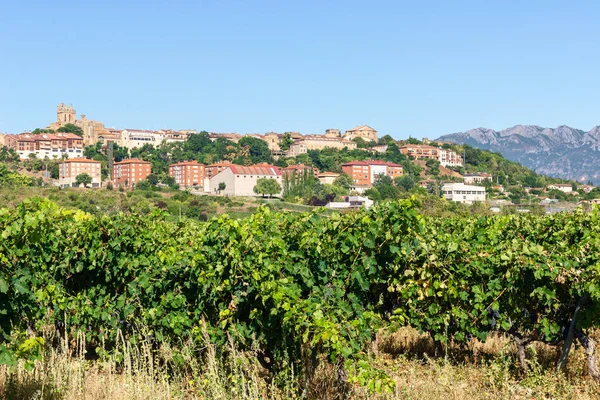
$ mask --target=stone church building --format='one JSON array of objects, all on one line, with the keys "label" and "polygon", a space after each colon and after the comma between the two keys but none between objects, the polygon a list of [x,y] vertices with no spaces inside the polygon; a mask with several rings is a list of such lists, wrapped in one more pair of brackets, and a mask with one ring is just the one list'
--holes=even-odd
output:
[{"label": "stone church building", "polygon": [[59,132],[61,127],[67,124],[73,124],[79,127],[83,130],[83,139],[84,145],[94,145],[98,140],[100,135],[109,135],[110,133],[101,122],[86,119],[86,115],[82,114],[80,119],[76,119],[76,112],[72,105],[68,106],[63,103],[57,106],[57,121],[48,126],[48,128]]}]

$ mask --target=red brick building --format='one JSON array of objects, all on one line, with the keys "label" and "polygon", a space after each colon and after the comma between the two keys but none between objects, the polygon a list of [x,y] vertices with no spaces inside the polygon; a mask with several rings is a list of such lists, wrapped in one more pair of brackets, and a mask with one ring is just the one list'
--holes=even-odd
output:
[{"label": "red brick building", "polygon": [[355,161],[343,164],[342,167],[343,172],[351,177],[356,186],[371,187],[378,175],[386,175],[391,177],[392,179],[403,174],[403,166],[394,163],[377,160],[371,160],[367,161]]},{"label": "red brick building", "polygon": [[206,166],[195,161],[187,161],[169,165],[169,176],[174,178],[176,183],[181,187],[204,186],[205,170]]},{"label": "red brick building", "polygon": [[127,159],[120,162],[114,163],[112,180],[115,185],[127,187],[134,187],[137,183],[146,179],[151,172],[151,163],[149,162],[138,159]]},{"label": "red brick building", "polygon": [[226,161],[224,162],[220,162],[212,164],[209,165],[205,167],[205,176],[210,179],[211,178],[219,173],[225,169],[234,165],[230,162]]}]

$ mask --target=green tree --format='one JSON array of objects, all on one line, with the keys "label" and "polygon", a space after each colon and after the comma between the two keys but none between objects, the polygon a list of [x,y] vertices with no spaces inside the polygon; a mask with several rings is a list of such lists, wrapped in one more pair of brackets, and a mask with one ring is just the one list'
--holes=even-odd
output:
[{"label": "green tree", "polygon": [[155,186],[157,185],[159,181],[157,176],[154,174],[149,174],[146,178],[146,179],[150,185]]},{"label": "green tree", "polygon": [[246,136],[238,141],[239,146],[247,150],[251,163],[255,164],[263,162],[271,163],[273,159],[271,151],[268,147],[267,143],[263,140],[248,136]]},{"label": "green tree", "polygon": [[92,183],[92,177],[86,173],[82,173],[82,174],[77,175],[76,180],[75,182],[77,186],[83,184],[84,187]]},{"label": "green tree", "polygon": [[224,182],[219,182],[218,187],[218,189],[219,193],[224,190],[226,189],[226,183]]},{"label": "green tree", "polygon": [[64,125],[59,128],[58,131],[59,132],[71,133],[77,135],[81,137],[83,137],[83,129],[71,123],[68,124]]},{"label": "green tree", "polygon": [[408,175],[401,175],[403,176],[396,177],[395,180],[395,184],[399,187],[403,188],[406,191],[410,191],[415,185],[415,181],[412,176]]},{"label": "green tree", "polygon": [[288,132],[286,132],[283,137],[279,144],[281,150],[287,151],[294,142],[295,141],[291,138],[291,134]]},{"label": "green tree", "polygon": [[269,195],[269,198],[276,194],[280,193],[282,189],[280,184],[276,180],[272,178],[259,178],[256,184],[253,189],[254,193],[261,194],[264,198],[264,195]]},{"label": "green tree", "polygon": [[349,190],[351,186],[352,187],[354,183],[352,179],[349,175],[345,173],[341,173],[334,181],[333,184],[337,186],[341,187],[347,190]]},{"label": "green tree", "polygon": [[209,136],[207,132],[203,131],[197,134],[193,134],[189,136],[186,143],[189,150],[195,153],[201,153],[210,148],[212,143]]},{"label": "green tree", "polygon": [[50,129],[39,128],[35,128],[31,133],[35,135],[47,133],[55,133],[55,131]]}]

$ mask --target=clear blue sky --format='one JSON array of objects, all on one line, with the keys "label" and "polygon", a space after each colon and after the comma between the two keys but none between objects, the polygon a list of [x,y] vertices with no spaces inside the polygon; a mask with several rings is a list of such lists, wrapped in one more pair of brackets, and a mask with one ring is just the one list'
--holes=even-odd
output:
[{"label": "clear blue sky", "polygon": [[600,123],[600,1],[434,1],[318,0],[78,1],[0,1],[0,132],[14,133],[48,125],[55,120],[55,107],[61,102],[74,105],[78,113],[105,123],[107,127],[154,129],[203,129],[216,132],[298,131],[317,134],[328,128],[348,129],[364,123],[396,138],[436,136],[481,126],[500,129],[522,123],[553,127],[563,124],[587,130]]}]

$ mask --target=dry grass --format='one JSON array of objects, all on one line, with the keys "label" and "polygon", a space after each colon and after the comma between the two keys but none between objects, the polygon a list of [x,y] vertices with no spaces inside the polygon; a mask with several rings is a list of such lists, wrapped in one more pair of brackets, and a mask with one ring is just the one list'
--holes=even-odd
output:
[{"label": "dry grass", "polygon": [[396,384],[395,393],[373,394],[360,387],[352,387],[349,393],[343,391],[340,385],[340,366],[334,366],[321,357],[308,384],[303,384],[304,378],[295,373],[296,362],[289,362],[290,368],[279,376],[272,376],[257,363],[255,351],[239,352],[233,341],[221,348],[210,343],[206,334],[200,348],[187,346],[175,349],[164,346],[156,350],[145,344],[134,346],[120,336],[118,348],[103,360],[90,361],[85,359],[85,343],[80,339],[64,340],[59,349],[51,349],[29,370],[22,361],[16,368],[0,367],[0,399],[125,399],[292,399],[296,398],[329,399],[353,398],[358,399],[547,399],[600,399],[600,385],[585,376],[584,355],[580,347],[573,350],[566,373],[556,373],[553,367],[557,354],[557,349],[542,345],[531,346],[528,353],[530,372],[526,377],[519,370],[513,342],[502,336],[492,337],[484,343],[474,341],[467,349],[451,345],[435,358],[435,344],[426,336],[420,335],[414,330],[405,328],[393,334],[381,333],[373,344],[372,363],[389,375]]}]

